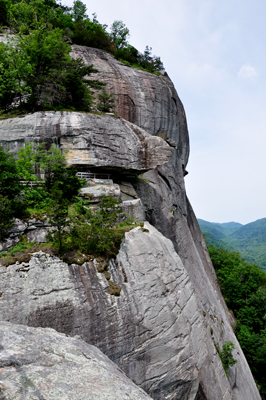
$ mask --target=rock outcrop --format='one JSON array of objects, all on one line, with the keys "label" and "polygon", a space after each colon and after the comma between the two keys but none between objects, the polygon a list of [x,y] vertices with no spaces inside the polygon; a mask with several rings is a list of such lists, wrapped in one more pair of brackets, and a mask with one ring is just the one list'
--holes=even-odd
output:
[{"label": "rock outcrop", "polygon": [[[116,260],[111,260],[109,266],[111,281],[107,281],[96,260],[80,265],[68,265],[57,258],[41,253],[32,254],[31,262],[2,267],[0,273],[1,294],[0,301],[0,319],[33,326],[50,327],[72,336],[78,334],[87,342],[95,345],[109,357],[155,400],[260,400],[259,394],[247,363],[232,329],[232,318],[228,311],[216,280],[216,276],[197,222],[186,195],[184,178],[189,149],[187,126],[184,110],[171,81],[166,75],[158,76],[126,66],[103,51],[73,45],[72,56],[80,57],[100,70],[96,78],[107,83],[107,88],[116,97],[116,110],[121,120],[114,117],[79,113],[38,113],[22,118],[0,121],[0,142],[15,152],[26,141],[42,141],[53,142],[68,150],[69,164],[113,170],[120,173],[113,177],[114,185],[118,184],[124,200],[132,202],[131,206],[141,205],[141,210],[134,210],[143,216],[144,209],[146,221],[144,229],[137,228],[127,233]],[[225,341],[233,341],[236,347],[234,355],[238,362],[229,372],[228,379],[214,345],[221,347]],[[120,296],[111,296],[109,286],[112,281],[121,288]],[[136,173],[143,173],[137,179]]]},{"label": "rock outcrop", "polygon": [[[88,342],[98,347],[114,361],[129,376],[155,399],[172,398],[187,398],[198,387],[198,371],[202,368],[207,352],[205,342],[206,328],[203,316],[199,313],[195,293],[180,259],[173,248],[173,244],[149,224],[145,222],[145,229],[136,228],[128,233],[115,262],[111,262],[109,268],[111,280],[122,288],[120,296],[116,297],[107,293],[108,283],[103,274],[98,272],[96,260],[81,266],[73,265],[69,266],[59,259],[42,253],[35,253],[29,263],[15,264],[0,270],[0,291],[2,295],[0,301],[0,319],[37,327],[50,327],[72,336],[79,335]],[[219,366],[218,355],[214,359]],[[19,286],[19,299],[16,294]]]},{"label": "rock outcrop", "polygon": [[106,90],[114,95],[116,102],[116,110],[119,116],[142,128],[151,135],[159,136],[171,143],[177,150],[178,156],[184,166],[187,164],[189,152],[189,142],[186,118],[183,105],[178,96],[175,88],[167,73],[157,75],[127,66],[115,59],[112,55],[101,50],[87,47],[74,45],[71,52],[72,57],[77,58],[81,58],[88,64],[92,64],[100,71],[90,76],[90,79],[97,79],[106,83]]},{"label": "rock outcrop", "polygon": [[0,252],[5,251],[11,247],[16,245],[19,241],[21,235],[26,235],[28,242],[35,242],[42,243],[47,242],[46,235],[48,232],[49,227],[48,218],[44,221],[39,221],[34,218],[26,221],[19,220],[21,219],[16,218],[12,227],[8,231],[8,236],[0,242]]},{"label": "rock outcrop", "polygon": [[[110,262],[109,269],[112,281],[121,287],[120,296],[116,297],[107,293],[109,284],[95,260],[80,266],[73,264],[69,266],[59,259],[41,252],[33,254],[29,263],[16,264],[0,269],[0,319],[37,327],[50,327],[72,336],[79,335],[87,342],[96,345],[107,355],[132,379],[155,399],[194,399],[199,390],[206,395],[202,399],[256,399],[256,388],[249,387],[245,382],[252,379],[245,360],[238,345],[236,355],[239,364],[230,371],[230,380],[228,380],[214,346],[214,341],[219,345],[222,340],[232,340],[236,343],[233,332],[227,321],[227,316],[215,298],[217,291],[212,293],[214,304],[210,306],[199,304],[197,293],[181,260],[175,251],[172,242],[146,222],[144,230],[137,228],[127,233],[116,260]],[[206,372],[208,380],[212,379],[215,385],[206,385],[202,378]],[[211,326],[214,332],[212,339],[210,331]]]},{"label": "rock outcrop", "polygon": [[51,329],[33,328],[1,322],[0,327],[0,398],[4,400],[33,400],[37,399],[62,400],[108,400],[147,400],[151,399],[144,391],[139,388],[112,362],[98,349],[77,338],[70,338]]},{"label": "rock outcrop", "polygon": [[172,156],[173,150],[162,138],[152,136],[139,127],[124,120],[111,116],[77,112],[50,112],[39,112],[21,117],[13,118],[0,121],[0,145],[16,154],[20,147],[24,146],[26,142],[40,142],[55,143],[63,150],[67,151],[66,157],[68,164],[86,168],[91,166],[118,170],[139,172],[149,170],[170,160]]}]

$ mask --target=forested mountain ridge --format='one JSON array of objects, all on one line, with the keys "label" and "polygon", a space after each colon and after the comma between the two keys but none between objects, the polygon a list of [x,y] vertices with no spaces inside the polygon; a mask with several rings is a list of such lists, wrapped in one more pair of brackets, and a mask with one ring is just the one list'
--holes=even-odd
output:
[{"label": "forested mountain ridge", "polygon": [[266,270],[266,218],[263,218],[245,225],[234,223],[230,223],[235,227],[233,231],[225,229],[225,224],[221,224],[213,223],[198,219],[199,224],[202,232],[206,235],[207,244],[214,244],[216,248],[222,247],[228,250],[237,251],[249,262],[253,262],[258,265],[263,269]]}]

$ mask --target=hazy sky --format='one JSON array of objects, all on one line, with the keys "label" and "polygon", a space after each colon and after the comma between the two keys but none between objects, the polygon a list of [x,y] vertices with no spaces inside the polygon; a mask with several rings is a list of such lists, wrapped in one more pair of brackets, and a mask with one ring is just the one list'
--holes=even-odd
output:
[{"label": "hazy sky", "polygon": [[[130,43],[142,52],[147,44],[153,48],[153,54],[161,57],[166,70],[174,83],[177,91],[185,107],[189,129],[191,150],[186,179],[187,193],[197,217],[214,222],[236,221],[244,224],[265,217],[266,187],[265,182],[266,152],[266,61],[265,43],[266,25],[266,0],[163,0],[132,0],[99,0],[95,2],[84,0],[89,16],[95,11],[100,22],[110,25],[115,19],[122,20],[130,30]],[[71,0],[62,0],[63,4],[73,5]]]}]

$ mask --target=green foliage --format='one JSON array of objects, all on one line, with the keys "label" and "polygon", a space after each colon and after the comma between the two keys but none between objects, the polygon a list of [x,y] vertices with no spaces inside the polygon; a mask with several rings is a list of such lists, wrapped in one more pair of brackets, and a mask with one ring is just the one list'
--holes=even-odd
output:
[{"label": "green foliage", "polygon": [[148,46],[146,46],[144,52],[144,53],[139,55],[138,63],[141,67],[150,72],[158,71],[162,71],[164,69],[163,64],[160,59],[160,57],[152,56],[151,54],[152,48]]},{"label": "green foliage", "polygon": [[264,218],[245,225],[243,225],[234,222],[221,224],[208,222],[203,220],[198,220],[201,229],[204,234],[208,245],[214,244],[216,248],[222,247],[229,251],[238,251],[243,258],[252,263],[256,263],[258,265],[264,270],[266,270],[266,218]]},{"label": "green foliage", "polygon": [[86,76],[96,71],[92,66],[86,66],[81,59],[75,60],[69,57],[70,46],[62,40],[62,31],[58,28],[54,29],[48,29],[32,31],[30,35],[21,37],[18,45],[29,57],[33,71],[32,76],[28,78],[28,84],[31,88],[32,94],[27,102],[28,106],[32,109],[51,109],[60,105],[66,107],[73,107],[80,110],[89,111],[92,101],[92,96],[84,81]]},{"label": "green foliage", "polygon": [[129,37],[129,30],[121,20],[115,20],[111,26],[111,36],[117,50],[120,49],[125,48],[126,44],[127,46],[128,44],[127,38]]},{"label": "green foliage", "polygon": [[34,212],[38,214],[42,210],[45,212],[50,203],[50,198],[51,200],[50,194],[45,190],[43,184],[42,186],[40,181],[36,183],[41,185],[37,186],[32,186],[24,187],[23,196],[23,200],[25,203],[26,207],[30,210],[30,214],[34,213]]},{"label": "green foliage", "polygon": [[7,231],[11,226],[13,222],[13,212],[11,207],[11,203],[7,196],[5,197],[4,198],[1,194],[0,197],[0,239],[1,241],[4,237]]},{"label": "green foliage", "polygon": [[[1,43],[0,50],[1,61],[0,66],[0,108],[6,111],[11,107],[18,106],[30,111],[48,109],[59,107],[72,107],[79,110],[89,111],[92,103],[92,95],[85,83],[85,77],[96,71],[92,66],[86,66],[81,59],[73,60],[69,55],[70,45],[63,40],[63,31],[59,26],[65,29],[73,28],[72,17],[68,14],[52,0],[22,0],[9,5],[8,12],[10,23],[17,34],[12,44],[5,45]],[[81,2],[77,1],[75,5],[79,8]]]},{"label": "green foliage", "polygon": [[0,43],[0,109],[6,112],[15,107],[30,111],[65,108],[90,111],[92,103],[92,94],[87,85],[99,88],[99,83],[88,80],[85,77],[96,71],[92,66],[86,66],[82,60],[72,60],[69,55],[70,45],[64,40],[64,36],[70,37],[75,44],[99,48],[113,53],[117,59],[121,59],[133,66],[149,72],[158,73],[164,68],[160,58],[151,55],[151,49],[147,46],[143,54],[128,43],[129,31],[122,21],[114,21],[111,27],[111,33],[107,32],[107,25],[99,22],[94,12],[92,20],[86,14],[86,5],[79,0],[75,0],[72,8],[67,7],[57,4],[55,0],[0,0],[0,9],[3,13],[3,18],[17,35],[9,44]]},{"label": "green foliage", "polygon": [[21,178],[25,179],[27,181],[36,181],[35,167],[36,163],[36,152],[33,147],[33,143],[29,143],[25,145],[25,148],[20,148],[18,152],[18,157],[16,161],[17,171]]},{"label": "green foliage", "polygon": [[84,19],[88,17],[86,14],[86,5],[79,0],[75,0],[73,4],[73,17],[75,22],[79,22],[79,21]]},{"label": "green foliage", "polygon": [[12,154],[8,151],[4,151],[3,147],[0,146],[0,194],[4,197],[8,197],[9,201],[15,199],[20,193],[22,189],[20,182],[15,160]]},{"label": "green foliage", "polygon": [[[54,144],[46,151],[43,143],[35,149],[32,143],[28,143],[25,147],[19,150],[17,162],[14,158],[12,154],[0,147],[0,194],[4,200],[2,200],[3,206],[8,208],[12,209],[12,216],[20,216],[24,213],[26,208],[38,210],[45,210],[49,205],[52,198],[55,187],[62,192],[64,199],[70,200],[76,196],[83,183],[76,175],[76,169],[66,167],[66,161],[65,156]],[[35,171],[42,171],[45,175],[45,180],[41,181],[36,178]],[[20,182],[20,178],[28,181],[28,185],[21,186]],[[7,207],[7,199],[11,205]],[[6,218],[9,214],[6,211]]]},{"label": "green foliage", "polygon": [[20,104],[22,97],[31,93],[31,89],[28,84],[27,80],[32,74],[32,67],[28,56],[22,48],[19,52],[14,43],[6,44],[0,42],[0,109],[7,111],[12,107],[12,104],[16,99]]},{"label": "green foliage", "polygon": [[117,254],[122,239],[124,235],[124,229],[114,229],[116,223],[121,215],[121,210],[120,201],[104,195],[102,200],[99,204],[99,210],[93,212],[90,208],[86,208],[79,203],[76,209],[79,213],[72,215],[72,225],[70,230],[71,246],[73,249],[78,250],[87,254],[102,255],[106,255],[110,257]]},{"label": "green foliage", "polygon": [[78,21],[74,27],[72,39],[76,44],[91,47],[98,48],[103,50],[112,51],[114,50],[114,46],[111,38],[107,31],[107,25],[103,25],[99,23],[96,18],[95,14],[92,21],[88,19]]},{"label": "green foliage", "polygon": [[9,250],[0,253],[1,265],[6,266],[14,264],[18,261],[19,263],[24,262],[28,262],[31,258],[31,253],[36,252],[41,250],[47,252],[45,253],[54,254],[54,252],[49,243],[42,243],[28,242],[26,237],[21,236],[19,242],[13,247],[9,248]]},{"label": "green foliage", "polygon": [[0,26],[6,26],[8,24],[7,9],[7,0],[0,0]]},{"label": "green foliage", "polygon": [[266,390],[265,372],[266,366],[266,301],[266,273],[260,269],[257,265],[248,263],[237,252],[230,252],[223,249],[216,249],[214,245],[208,246],[208,248],[218,279],[223,295],[228,306],[233,311],[237,322],[236,329],[236,335],[243,350],[254,376],[260,387],[261,394],[266,395]]},{"label": "green foliage", "polygon": [[98,95],[98,99],[99,101],[97,105],[97,108],[100,110],[98,111],[107,112],[111,112],[113,109],[115,100],[112,94],[108,94],[106,90],[104,88],[101,93]]},{"label": "green foliage", "polygon": [[227,376],[228,376],[228,371],[229,367],[230,367],[237,363],[237,360],[234,359],[232,354],[232,350],[235,349],[233,342],[229,341],[231,342],[225,342],[223,345],[222,350],[219,350],[218,346],[216,344],[216,348],[217,350],[223,365],[225,371]]},{"label": "green foliage", "polygon": [[114,51],[114,56],[121,61],[132,66],[134,68],[140,69],[148,72],[153,73],[160,74],[160,71],[164,70],[163,64],[160,59],[160,57],[152,56],[151,51],[152,49],[147,46],[146,47],[143,54],[139,52],[136,48],[128,44],[124,47],[119,48]]},{"label": "green foliage", "polygon": [[66,168],[66,162],[65,155],[60,151],[54,143],[48,150],[45,149],[44,144],[38,145],[36,157],[38,165],[40,169],[45,175],[45,188],[48,194],[51,195],[53,191],[55,186],[61,191],[64,198],[70,200],[77,195],[78,191],[82,186],[83,182],[76,176],[76,169],[72,167]]},{"label": "green foliage", "polygon": [[51,195],[52,197],[48,207],[49,213],[49,222],[55,230],[49,232],[47,236],[52,243],[55,248],[58,248],[59,254],[63,253],[65,249],[65,241],[68,235],[68,233],[66,229],[69,225],[68,214],[68,209],[70,204],[69,200],[65,198],[63,192],[58,189],[58,185],[54,185],[52,191]]}]

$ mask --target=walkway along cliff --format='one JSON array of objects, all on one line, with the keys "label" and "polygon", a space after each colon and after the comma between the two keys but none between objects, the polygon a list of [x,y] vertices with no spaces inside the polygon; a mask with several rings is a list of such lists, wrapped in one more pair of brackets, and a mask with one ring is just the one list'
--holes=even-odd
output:
[{"label": "walkway along cliff", "polygon": [[[107,294],[108,283],[95,260],[80,265],[74,264],[68,265],[58,258],[42,253],[35,253],[29,262],[1,268],[0,291],[0,320],[36,327],[51,328],[71,336],[77,335],[86,342],[97,347],[154,400],[256,400],[260,397],[248,365],[237,341],[232,326],[234,322],[227,308],[217,283],[215,273],[196,219],[186,195],[184,181],[189,152],[188,130],[183,106],[171,81],[166,73],[159,76],[124,65],[103,51],[79,46],[72,46],[72,57],[81,57],[100,71],[93,78],[105,82],[107,91],[115,95],[117,116],[72,112],[39,112],[28,116],[0,121],[0,145],[16,153],[27,141],[54,143],[67,151],[68,164],[77,166],[81,171],[89,170],[111,174],[112,179],[108,187],[141,219],[145,219],[145,229],[136,228],[126,234],[117,258],[110,261],[109,268],[112,281],[121,287],[120,297]],[[220,347],[227,341],[232,341],[236,348],[233,353],[238,362],[230,369],[227,377],[214,344]]]}]

